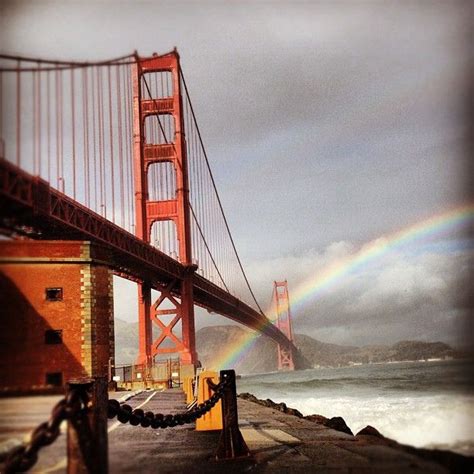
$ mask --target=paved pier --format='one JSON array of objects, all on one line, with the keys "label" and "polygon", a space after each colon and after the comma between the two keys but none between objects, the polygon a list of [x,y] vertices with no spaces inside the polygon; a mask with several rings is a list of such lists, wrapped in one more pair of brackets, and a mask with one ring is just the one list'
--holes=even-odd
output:
[{"label": "paved pier", "polygon": [[[115,420],[109,420],[109,455],[110,473],[237,473],[244,472],[360,474],[392,474],[448,473],[446,469],[439,465],[403,451],[339,432],[313,422],[290,415],[239,398],[239,418],[241,431],[253,455],[251,459],[229,462],[218,462],[213,459],[220,432],[196,432],[193,424],[158,430],[121,424]],[[0,444],[6,445],[8,439],[21,439],[29,430],[48,417],[48,411],[59,397],[27,397],[11,399],[0,399]],[[165,414],[185,411],[184,394],[178,390],[167,390],[163,392],[143,392],[131,398],[128,402],[132,407]],[[62,434],[54,444],[41,450],[38,463],[31,472],[56,473],[66,473],[65,445],[66,436]],[[117,393],[116,399],[124,394]]]}]

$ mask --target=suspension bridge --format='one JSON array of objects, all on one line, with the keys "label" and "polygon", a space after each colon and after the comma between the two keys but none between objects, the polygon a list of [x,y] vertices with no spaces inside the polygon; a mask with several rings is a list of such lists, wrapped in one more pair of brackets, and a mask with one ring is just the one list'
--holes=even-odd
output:
[{"label": "suspension bridge", "polygon": [[[63,288],[69,283],[90,291],[80,296],[82,314],[88,302],[105,301],[110,292],[110,284],[99,284],[102,277],[94,268],[105,267],[112,273],[136,282],[138,289],[139,353],[137,364],[151,364],[156,357],[178,353],[182,364],[196,365],[197,359],[195,344],[194,304],[266,334],[278,344],[279,368],[294,369],[293,356],[296,350],[292,338],[288,291],[286,284],[275,284],[276,325],[265,315],[256,298],[243,267],[223,209],[178,55],[176,50],[166,54],[141,57],[136,54],[94,63],[49,60],[0,55],[0,199],[1,233],[11,238],[1,244],[4,274],[37,311],[42,312],[27,293],[32,291],[26,276],[38,262],[58,265],[67,282],[45,283],[46,301],[63,300]],[[101,316],[92,306],[78,327],[91,352],[101,338]],[[66,242],[91,242],[89,270],[81,269],[81,279],[74,283],[65,270],[66,263],[79,262],[85,248],[76,249],[52,244]],[[22,268],[21,277],[4,269],[27,261],[30,266]],[[98,370],[104,371],[104,354]],[[152,290],[160,292],[157,299]],[[7,347],[14,343],[10,337]]]},{"label": "suspension bridge", "polygon": [[[0,55],[0,308],[0,374],[2,395],[47,390],[46,404],[52,402],[51,386],[66,395],[52,407],[14,395],[0,400],[3,414],[0,438],[32,427],[28,441],[10,445],[6,454],[0,442],[0,466],[5,473],[25,472],[35,466],[42,472],[99,473],[114,472],[172,472],[197,470],[201,472],[242,471],[262,468],[274,472],[299,472],[321,468],[343,473],[353,469],[367,473],[387,471],[387,467],[398,471],[448,472],[410,449],[410,454],[389,445],[370,425],[354,437],[341,418],[326,419],[318,414],[307,417],[283,404],[248,396],[237,400],[235,370],[194,372],[198,362],[195,344],[194,311],[195,304],[261,332],[278,344],[278,368],[292,371],[298,360],[291,327],[290,300],[287,281],[274,281],[272,302],[274,321],[265,315],[249,283],[224,213],[176,50],[167,54],[144,57],[134,54],[102,62],[86,63]],[[159,387],[118,400],[108,392],[114,351],[113,275],[136,281],[138,289],[138,364],[156,369],[155,360],[175,353],[180,359],[180,389]],[[462,456],[449,462],[456,472],[472,472],[472,466]],[[54,443],[67,423],[68,439]],[[247,422],[239,429],[238,410],[242,412]],[[48,412],[49,420],[36,425]],[[236,464],[215,464],[237,460]]]}]

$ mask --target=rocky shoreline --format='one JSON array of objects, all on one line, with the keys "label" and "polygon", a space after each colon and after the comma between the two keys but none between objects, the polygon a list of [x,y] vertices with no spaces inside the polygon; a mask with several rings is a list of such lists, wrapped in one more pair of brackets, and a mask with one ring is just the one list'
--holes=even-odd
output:
[{"label": "rocky shoreline", "polygon": [[354,435],[342,417],[337,417],[329,418],[316,414],[304,416],[299,410],[289,407],[284,403],[276,403],[270,399],[262,400],[249,393],[242,393],[237,396],[245,400],[300,418],[310,421],[347,434],[353,436],[358,440],[366,444],[388,446],[395,449],[418,456],[426,460],[438,463],[447,469],[453,474],[468,473],[470,474],[474,472],[474,457],[470,456],[466,456],[446,450],[418,448],[411,446],[401,444],[394,440],[384,436],[375,428],[369,425],[364,428]]}]

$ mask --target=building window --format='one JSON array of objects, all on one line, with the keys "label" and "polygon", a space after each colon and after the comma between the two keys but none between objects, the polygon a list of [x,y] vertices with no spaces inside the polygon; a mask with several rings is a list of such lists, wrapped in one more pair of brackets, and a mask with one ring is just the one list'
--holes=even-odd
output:
[{"label": "building window", "polygon": [[63,382],[62,372],[55,372],[53,373],[46,373],[46,385],[57,386],[62,386]]},{"label": "building window", "polygon": [[45,331],[45,344],[61,344],[62,342],[62,330],[51,330],[51,329]]},{"label": "building window", "polygon": [[46,291],[46,300],[49,301],[59,301],[63,300],[63,289],[61,288],[46,288],[45,293]]}]

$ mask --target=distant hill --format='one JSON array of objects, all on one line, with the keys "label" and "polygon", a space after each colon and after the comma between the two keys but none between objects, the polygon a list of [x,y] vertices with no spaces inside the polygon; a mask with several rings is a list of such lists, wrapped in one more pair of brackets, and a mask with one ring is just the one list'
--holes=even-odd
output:
[{"label": "distant hill", "polygon": [[242,358],[229,358],[229,354],[236,354],[231,348],[240,348],[248,342],[252,331],[236,326],[215,326],[202,328],[196,334],[196,343],[199,359],[204,367],[211,369],[217,369],[216,364],[220,364],[226,361],[232,362],[233,368],[239,373],[260,373],[269,372],[277,370],[277,347],[269,338],[259,336],[254,344],[249,345],[249,350],[244,353]]},{"label": "distant hill", "polygon": [[307,335],[295,334],[295,344],[302,354],[312,366],[318,365],[323,366],[328,366],[339,365],[339,361],[346,355],[358,350],[358,348],[354,346],[345,346],[321,342]]},{"label": "distant hill", "polygon": [[[402,341],[390,346],[386,345],[374,345],[359,347],[324,343],[306,335],[296,334],[295,343],[300,352],[300,359],[297,364],[303,368],[322,366],[327,367],[347,366],[353,364],[397,361],[424,360],[435,358],[455,358],[467,355],[458,352],[445,343],[439,342]],[[275,343],[264,336],[258,336],[253,343],[248,344],[251,331],[237,326],[227,325],[206,327],[199,330],[196,334],[196,342],[199,358],[203,366],[212,369],[217,369],[216,364],[220,364],[224,361],[231,363],[237,372],[242,374],[272,372],[277,370],[277,347]],[[116,365],[133,363],[137,357],[138,339],[138,332],[137,323],[129,323],[116,319],[115,324],[116,356]],[[245,345],[249,347],[238,357],[229,357],[233,354],[239,353],[235,349]]]},{"label": "distant hill", "polygon": [[[382,345],[373,345],[360,347],[340,346],[319,342],[307,336],[296,336],[296,345],[307,359],[311,362],[313,366],[327,366],[331,367],[355,364],[392,362],[393,361],[412,361],[425,360],[433,358],[453,358],[462,356],[445,343],[439,342],[403,341],[390,346]],[[300,338],[305,338],[302,342]]]},{"label": "distant hill", "polygon": [[116,317],[114,321],[115,341],[115,365],[124,365],[134,363],[138,354],[138,324],[126,322]]}]

